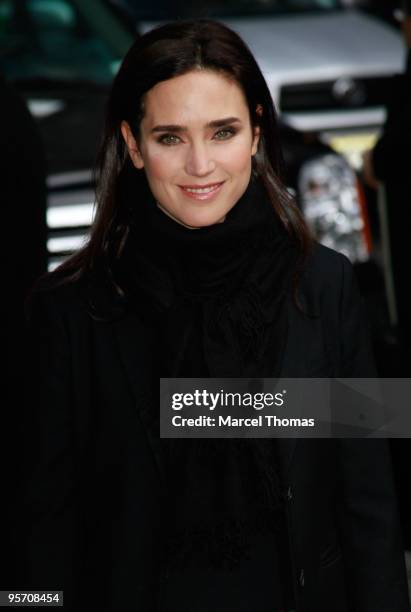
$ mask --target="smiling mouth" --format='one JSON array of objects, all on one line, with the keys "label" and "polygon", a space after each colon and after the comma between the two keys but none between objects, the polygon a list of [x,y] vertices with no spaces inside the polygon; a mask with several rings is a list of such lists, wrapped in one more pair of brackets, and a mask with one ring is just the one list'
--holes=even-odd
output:
[{"label": "smiling mouth", "polygon": [[221,182],[198,186],[196,185],[179,185],[183,192],[188,195],[200,197],[202,196],[205,197],[210,196],[216,192],[220,189],[224,182],[224,181]]}]

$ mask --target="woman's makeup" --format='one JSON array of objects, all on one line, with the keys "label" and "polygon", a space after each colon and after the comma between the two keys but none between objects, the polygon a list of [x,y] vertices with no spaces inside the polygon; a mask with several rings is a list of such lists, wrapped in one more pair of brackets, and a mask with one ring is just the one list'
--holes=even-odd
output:
[{"label": "woman's makeup", "polygon": [[209,201],[217,196],[220,192],[225,181],[215,183],[209,183],[205,185],[179,185],[180,188],[184,195],[192,199],[202,201]]}]

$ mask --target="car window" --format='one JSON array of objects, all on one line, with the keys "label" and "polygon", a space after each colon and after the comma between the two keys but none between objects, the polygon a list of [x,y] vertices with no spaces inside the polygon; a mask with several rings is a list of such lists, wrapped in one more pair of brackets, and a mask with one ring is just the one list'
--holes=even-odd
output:
[{"label": "car window", "polygon": [[105,84],[111,82],[119,59],[106,40],[93,29],[93,25],[86,20],[77,3],[70,0],[0,0],[0,69],[10,79],[16,81],[41,79],[73,82],[82,81]]},{"label": "car window", "polygon": [[47,28],[51,28],[67,30],[71,30],[75,27],[76,19],[76,15],[72,6],[67,2],[63,0],[29,0],[27,3],[27,8],[36,26],[43,29]]}]

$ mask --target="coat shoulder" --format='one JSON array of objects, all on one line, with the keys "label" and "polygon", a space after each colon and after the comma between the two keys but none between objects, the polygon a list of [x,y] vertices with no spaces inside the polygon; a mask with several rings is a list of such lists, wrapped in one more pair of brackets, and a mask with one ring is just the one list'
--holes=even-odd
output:
[{"label": "coat shoulder", "polygon": [[308,316],[320,321],[325,344],[329,355],[335,365],[335,373],[341,377],[376,377],[376,371],[371,342],[371,333],[364,303],[352,263],[346,256],[317,243],[307,264],[300,288],[300,293],[305,311]]},{"label": "coat shoulder", "polygon": [[321,244],[315,241],[314,247],[307,263],[307,273],[314,275],[319,278],[324,277],[332,277],[336,272],[340,272],[344,266],[352,267],[350,260],[343,254]]},{"label": "coat shoulder", "polygon": [[25,314],[27,323],[30,325],[33,321],[43,317],[63,317],[63,318],[87,314],[88,308],[87,293],[83,281],[61,281],[52,273],[48,273],[39,279],[27,297],[25,304]]},{"label": "coat shoulder", "polygon": [[354,271],[353,266],[349,259],[344,255],[332,249],[322,245],[316,242],[312,251],[308,259],[302,276],[301,289],[307,298],[314,298],[320,296],[331,298],[332,296],[339,297],[345,286],[351,286],[354,278]]}]

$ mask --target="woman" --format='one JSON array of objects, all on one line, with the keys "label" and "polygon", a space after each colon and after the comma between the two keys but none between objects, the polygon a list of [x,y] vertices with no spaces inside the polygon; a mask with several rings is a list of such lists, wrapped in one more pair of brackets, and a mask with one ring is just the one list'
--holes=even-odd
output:
[{"label": "woman", "polygon": [[403,559],[387,449],[382,440],[167,440],[159,438],[158,413],[159,377],[252,377],[375,376],[352,267],[346,258],[311,241],[303,219],[281,183],[276,117],[267,85],[251,53],[237,35],[222,24],[203,20],[165,25],[142,36],[129,51],[116,78],[110,96],[98,178],[97,212],[88,244],[37,287],[30,310],[31,363],[37,363],[36,439],[39,448],[28,496],[34,514],[28,539],[28,583],[34,588],[63,589],[66,609],[80,610],[201,612],[210,610],[402,612],[409,609]]}]

